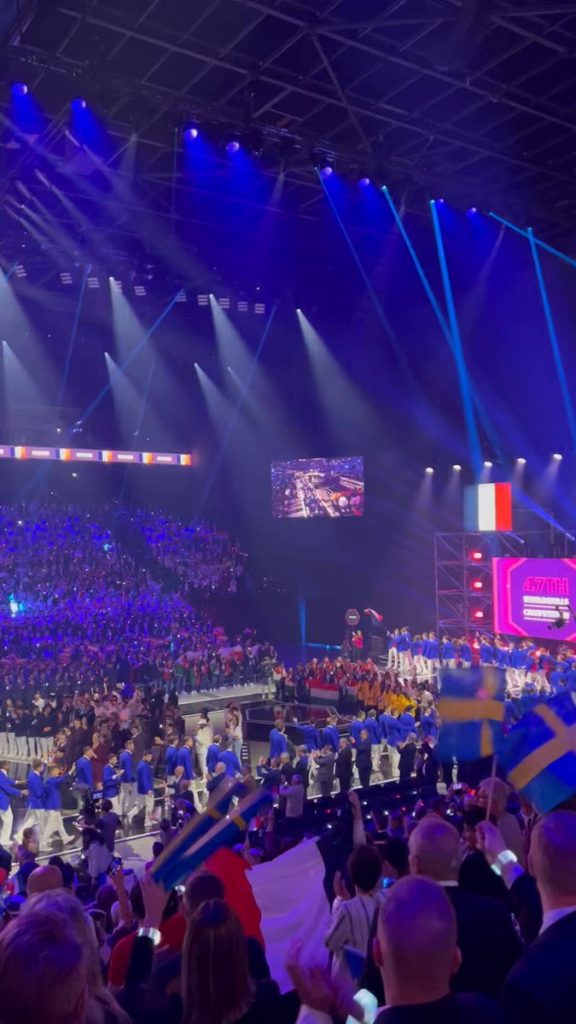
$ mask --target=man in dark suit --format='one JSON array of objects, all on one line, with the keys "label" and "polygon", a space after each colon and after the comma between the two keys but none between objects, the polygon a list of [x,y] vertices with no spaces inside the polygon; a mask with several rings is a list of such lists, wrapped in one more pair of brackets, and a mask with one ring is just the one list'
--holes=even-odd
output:
[{"label": "man in dark suit", "polygon": [[[390,890],[381,905],[378,917],[377,937],[372,945],[386,994],[386,1008],[380,1011],[375,1024],[487,1024],[501,1024],[502,1019],[498,1005],[484,995],[455,993],[450,991],[451,978],[458,972],[461,957],[457,944],[457,925],[455,913],[445,890],[437,883],[423,877],[412,876],[399,879]],[[321,976],[321,969],[301,960],[288,962],[288,969],[303,1006],[299,1020],[308,1022],[330,1019],[343,1020],[355,1010],[351,998],[335,979],[329,980]],[[313,1013],[320,1010],[327,1016]]]},{"label": "man in dark suit", "polygon": [[335,755],[330,747],[324,747],[322,752],[316,756],[317,769],[316,778],[319,785],[321,796],[326,797],[331,795],[334,776]]},{"label": "man in dark suit", "polygon": [[478,1024],[490,1020],[494,1024],[501,1019],[498,1008],[487,996],[450,993],[451,982],[461,969],[461,952],[457,944],[458,922],[446,889],[426,878],[412,876],[398,880],[391,889],[379,912],[378,929],[374,953],[382,975],[387,1005],[377,1018],[376,1024],[421,1024]]},{"label": "man in dark suit", "polygon": [[336,777],[339,783],[340,792],[347,794],[351,787],[353,770],[353,759],[352,750],[347,737],[343,736],[339,742],[339,750],[336,757],[335,772]]},{"label": "man in dark suit", "polygon": [[576,812],[567,810],[557,810],[541,818],[535,826],[532,834],[529,859],[531,871],[535,878],[542,904],[543,920],[539,936],[526,949],[523,955],[510,972],[504,986],[502,997],[507,1020],[512,1023],[533,1024],[537,1021],[544,1021],[548,1024],[563,1024],[574,1019],[576,1003],[576,976],[574,952],[576,948]]},{"label": "man in dark suit", "polygon": [[467,892],[459,886],[458,880],[461,858],[460,836],[452,824],[431,813],[425,817],[411,834],[409,841],[411,873],[424,875],[437,881],[444,889],[455,911],[458,930],[458,945],[463,960],[452,980],[452,992],[478,992],[497,997],[510,970],[522,953],[522,944],[516,932],[510,912],[504,903]]},{"label": "man in dark suit", "polygon": [[306,796],[310,782],[310,756],[305,745],[297,748],[297,759],[294,766],[294,773],[300,775]]}]

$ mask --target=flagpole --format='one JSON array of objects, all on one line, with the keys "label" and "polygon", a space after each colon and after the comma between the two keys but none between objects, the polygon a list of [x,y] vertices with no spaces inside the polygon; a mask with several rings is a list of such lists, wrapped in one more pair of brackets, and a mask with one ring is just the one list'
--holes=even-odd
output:
[{"label": "flagpole", "polygon": [[495,779],[496,779],[497,763],[497,755],[494,753],[492,760],[492,768],[489,783],[488,802],[486,812],[486,820],[488,821],[490,817],[493,799]]}]

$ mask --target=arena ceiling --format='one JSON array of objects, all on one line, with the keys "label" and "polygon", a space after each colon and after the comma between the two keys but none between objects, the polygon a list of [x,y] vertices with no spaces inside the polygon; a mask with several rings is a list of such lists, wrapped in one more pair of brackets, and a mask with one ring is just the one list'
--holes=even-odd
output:
[{"label": "arena ceiling", "polygon": [[[441,195],[458,206],[491,209],[522,225],[532,225],[546,240],[570,249],[576,208],[576,14],[572,0],[279,0],[16,0],[13,25],[5,26],[3,115],[9,116],[9,84],[15,80],[25,81],[48,117],[39,144],[59,159],[65,152],[70,99],[81,94],[100,113],[120,150],[137,137],[138,179],[129,200],[109,198],[109,210],[118,209],[107,228],[110,247],[120,252],[128,245],[142,215],[170,219],[175,193],[196,187],[176,167],[174,151],[187,121],[196,118],[224,141],[235,130],[257,155],[265,172],[277,176],[283,170],[282,210],[308,218],[318,217],[324,199],[313,164],[314,151],[334,159],[336,170],[352,178],[366,174],[388,185],[410,210],[424,213],[428,197]],[[36,139],[6,162],[0,185],[3,206],[35,158]],[[5,219],[5,233],[18,230],[13,217]],[[209,194],[211,181],[203,179],[202,188]]]}]

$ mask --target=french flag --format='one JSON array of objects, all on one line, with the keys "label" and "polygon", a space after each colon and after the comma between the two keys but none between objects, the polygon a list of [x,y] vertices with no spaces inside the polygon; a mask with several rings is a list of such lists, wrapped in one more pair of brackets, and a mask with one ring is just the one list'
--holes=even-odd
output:
[{"label": "french flag", "polygon": [[[168,891],[201,866],[221,878],[225,891],[225,900],[238,916],[246,935],[257,939],[263,946],[273,979],[277,982],[283,994],[294,988],[286,969],[289,948],[295,937],[302,941],[304,957],[327,964],[329,958],[322,942],[330,920],[330,908],[324,884],[328,866],[322,848],[323,840],[306,840],[269,862],[251,866],[229,847],[241,838],[252,817],[271,801],[270,793],[261,787],[246,793],[246,787],[238,782],[212,803],[204,814],[195,816],[157,858],[151,869],[153,878]],[[230,806],[233,796],[242,797],[234,809]]]},{"label": "french flag", "polygon": [[466,488],[465,499],[465,526],[467,530],[485,532],[509,532],[513,529],[512,520],[512,487],[510,483],[483,483]]}]

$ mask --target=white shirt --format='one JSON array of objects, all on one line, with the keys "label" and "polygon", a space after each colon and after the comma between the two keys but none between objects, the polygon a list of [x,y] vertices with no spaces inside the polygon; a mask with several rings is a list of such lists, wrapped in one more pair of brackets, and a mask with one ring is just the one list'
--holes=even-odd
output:
[{"label": "white shirt", "polygon": [[560,908],[544,913],[543,918],[543,922],[539,934],[543,934],[549,927],[566,916],[576,912],[576,905],[572,906]]}]

